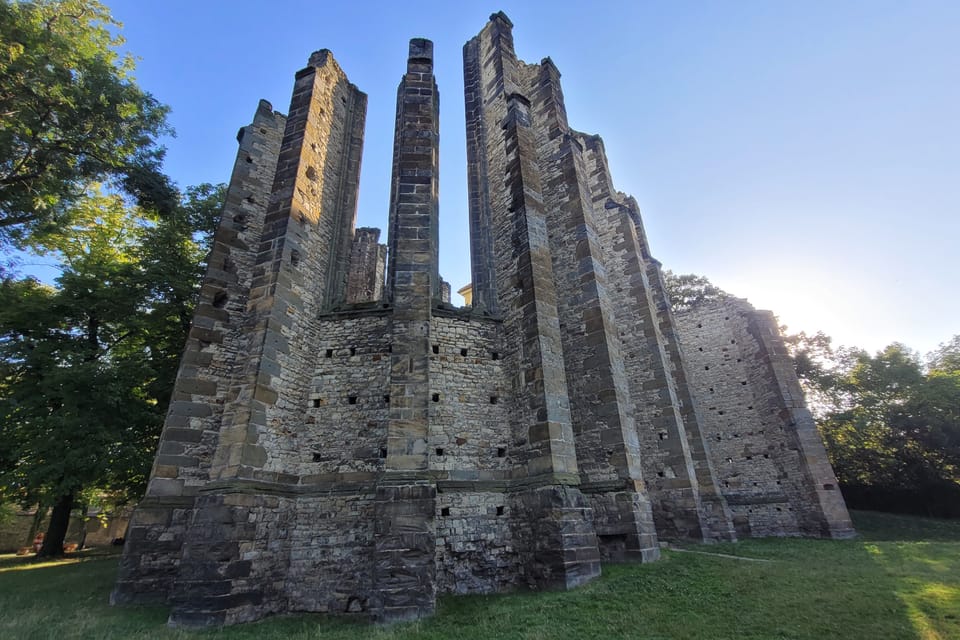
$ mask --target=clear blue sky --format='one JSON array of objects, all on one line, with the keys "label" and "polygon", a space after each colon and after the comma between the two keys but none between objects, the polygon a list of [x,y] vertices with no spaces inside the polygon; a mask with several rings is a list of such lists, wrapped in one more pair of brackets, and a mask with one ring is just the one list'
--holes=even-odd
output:
[{"label": "clear blue sky", "polygon": [[777,1],[697,2],[390,2],[182,1],[106,0],[124,27],[128,49],[141,58],[136,75],[141,85],[170,107],[177,138],[168,141],[167,170],[180,185],[227,181],[236,151],[235,131],[250,121],[260,97],[286,113],[294,75],[314,49],[329,48],[354,83],[369,96],[358,225],[386,227],[395,93],[411,36],[433,39],[441,101],[441,272],[455,289],[469,281],[461,46],[499,9],[512,18],[518,56],[533,63],[549,55],[560,68],[571,126],[604,137],[616,186],[639,200],[654,255],[675,272],[704,274],[721,287],[779,315],[791,330],[825,331],[839,343],[877,349],[897,339],[924,353],[960,330],[960,2],[781,2]]}]

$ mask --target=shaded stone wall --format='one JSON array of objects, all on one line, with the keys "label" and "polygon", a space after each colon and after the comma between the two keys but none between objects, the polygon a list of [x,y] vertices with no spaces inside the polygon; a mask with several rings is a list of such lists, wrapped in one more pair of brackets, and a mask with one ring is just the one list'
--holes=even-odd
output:
[{"label": "shaded stone wall", "polygon": [[678,315],[678,324],[695,392],[702,406],[703,428],[710,441],[709,449],[723,494],[733,514],[738,536],[811,535],[846,538],[854,533],[821,442],[809,414],[771,313],[756,311],[743,300],[732,299],[704,305]]},{"label": "shaded stone wall", "polygon": [[211,466],[226,405],[236,400],[235,382],[249,346],[246,311],[256,258],[286,118],[272,110],[270,103],[261,100],[252,123],[238,133],[239,147],[220,224],[215,234],[201,294],[181,364],[146,494],[131,518],[112,602],[166,602],[180,563],[181,551],[198,492],[211,479]]},{"label": "shaded stone wall", "polygon": [[380,229],[363,227],[356,229],[354,240],[352,245],[346,297],[346,302],[352,304],[379,301],[383,295],[387,246],[379,243]]},{"label": "shaded stone wall", "polygon": [[501,13],[494,15],[479,35],[464,45],[464,69],[468,140],[468,171],[475,308],[503,316],[505,367],[515,372],[514,395],[520,400],[511,415],[520,475],[526,475],[529,489],[513,494],[515,508],[537,526],[518,522],[518,540],[522,563],[532,584],[573,586],[599,574],[599,553],[589,507],[576,486],[580,484],[570,409],[555,281],[550,251],[542,183],[536,155],[536,139],[529,99],[521,93],[520,64],[514,53],[510,21]]},{"label": "shaded stone wall", "polygon": [[[722,499],[716,493],[714,476],[706,456],[695,415],[683,412],[685,386],[681,359],[671,360],[669,336],[673,333],[673,320],[663,295],[658,262],[651,256],[637,205],[634,199],[616,191],[612,184],[602,140],[598,137],[573,132],[585,166],[598,234],[610,282],[614,283],[609,289],[623,350],[630,392],[630,413],[635,420],[642,451],[642,467],[653,510],[658,535],[665,539],[733,539],[731,519]],[[712,495],[715,499],[705,506],[703,495]]]}]

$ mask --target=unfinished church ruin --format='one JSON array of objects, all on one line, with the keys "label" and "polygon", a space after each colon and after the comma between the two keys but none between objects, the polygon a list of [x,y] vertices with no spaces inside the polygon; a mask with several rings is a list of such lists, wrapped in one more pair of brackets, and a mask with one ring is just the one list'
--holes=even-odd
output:
[{"label": "unfinished church ruin", "polygon": [[574,131],[567,123],[558,70],[549,58],[532,65],[516,59],[510,21],[500,12],[464,48],[473,305],[456,309],[438,273],[438,98],[431,41],[414,38],[398,92],[387,246],[379,245],[379,230],[354,229],[366,100],[327,51],[317,51],[297,77],[286,117],[262,101],[251,124],[242,129],[228,196],[146,495],[130,523],[114,603],[169,603],[172,624],[190,626],[237,623],[288,610],[357,613],[385,622],[423,617],[434,610],[437,594],[573,587],[600,575],[600,561],[657,560],[661,541],[733,540],[738,536],[801,535],[844,537],[854,534],[843,501],[772,317],[740,301],[722,302],[675,318],[665,295],[659,263],[651,256],[636,202],[613,188],[601,138]]}]

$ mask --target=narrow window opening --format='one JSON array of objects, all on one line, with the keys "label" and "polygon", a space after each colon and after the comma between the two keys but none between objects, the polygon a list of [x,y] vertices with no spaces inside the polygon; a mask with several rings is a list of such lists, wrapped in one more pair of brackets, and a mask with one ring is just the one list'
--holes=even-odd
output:
[{"label": "narrow window opening", "polygon": [[468,349],[466,348],[461,348],[460,350],[460,354],[462,357],[466,357],[468,354]]},{"label": "narrow window opening", "polygon": [[383,459],[387,458],[387,449],[386,447],[382,447],[380,448],[379,449],[379,458]]},{"label": "narrow window opening", "polygon": [[490,404],[498,404],[498,397],[496,396],[490,396],[489,400]]},{"label": "narrow window opening", "polygon": [[433,346],[432,344],[432,352],[435,354],[439,354],[439,346],[438,344],[434,344]]},{"label": "narrow window opening", "polygon": [[441,515],[442,517],[446,517],[450,516],[450,509],[447,507],[445,507],[441,509]]},{"label": "narrow window opening", "polygon": [[497,456],[498,458],[502,458],[506,457],[506,448],[504,447],[501,447],[497,448]]},{"label": "narrow window opening", "polygon": [[348,396],[348,403],[351,405],[356,405],[357,403],[357,396],[351,395],[352,396]]},{"label": "narrow window opening", "polygon": [[350,347],[350,355],[352,356],[356,355],[356,348],[354,347]]},{"label": "narrow window opening", "polygon": [[394,352],[393,351],[393,348],[392,344],[389,344],[387,348],[387,352],[390,353]]},{"label": "narrow window opening", "polygon": [[312,404],[313,408],[319,408],[321,405],[321,400],[318,398],[316,398],[312,400]]},{"label": "narrow window opening", "polygon": [[229,298],[228,293],[222,292],[217,292],[214,296],[212,303],[215,308],[223,308],[226,304]]},{"label": "narrow window opening", "polygon": [[500,357],[498,352],[495,351],[491,353],[491,356],[492,360],[499,360],[499,356]]},{"label": "narrow window opening", "polygon": [[432,401],[435,402],[439,402],[440,398],[440,394],[438,393],[433,393],[432,396]]},{"label": "narrow window opening", "polygon": [[436,448],[436,455],[439,457],[443,457],[444,455],[444,449],[442,448]]},{"label": "narrow window opening", "polygon": [[327,358],[332,358],[333,354],[333,349],[326,349],[325,356]]},{"label": "narrow window opening", "polygon": [[657,472],[658,477],[662,477],[661,478],[665,477],[665,473],[662,471],[658,471],[660,472]]},{"label": "narrow window opening", "polygon": [[385,404],[389,404],[390,402],[390,396],[391,395],[387,394],[383,396],[383,400]]},{"label": "narrow window opening", "polygon": [[504,515],[504,506],[497,506],[496,509],[496,516],[500,516]]},{"label": "narrow window opening", "polygon": [[319,452],[314,452],[312,455],[312,461],[315,462],[321,462],[322,460],[322,456]]}]

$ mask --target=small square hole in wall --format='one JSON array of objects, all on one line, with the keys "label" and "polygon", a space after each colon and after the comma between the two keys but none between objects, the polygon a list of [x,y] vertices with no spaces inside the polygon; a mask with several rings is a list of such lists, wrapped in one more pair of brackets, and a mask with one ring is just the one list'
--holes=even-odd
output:
[{"label": "small square hole in wall", "polygon": [[450,516],[450,509],[447,507],[445,507],[441,509],[441,515],[442,517],[446,517]]},{"label": "small square hole in wall", "polygon": [[432,396],[432,401],[435,402],[439,402],[440,398],[440,394],[438,393],[433,393]]},{"label": "small square hole in wall", "polygon": [[350,347],[350,355],[352,356],[356,355],[356,348],[354,347]]},{"label": "small square hole in wall", "polygon": [[461,348],[460,351],[460,355],[464,357],[466,357],[468,354],[468,349],[466,348]]},{"label": "small square hole in wall", "polygon": [[315,408],[319,408],[321,405],[321,400],[320,398],[316,398],[312,400],[312,407]]},{"label": "small square hole in wall", "polygon": [[315,452],[312,455],[312,461],[315,462],[320,462],[322,461],[322,457],[321,453]]},{"label": "small square hole in wall", "polygon": [[356,405],[357,403],[357,396],[356,396],[350,395],[352,396],[348,396],[348,403],[351,405]]},{"label": "small square hole in wall", "polygon": [[385,404],[389,404],[390,402],[390,395],[388,394],[383,396],[383,400]]},{"label": "small square hole in wall", "polygon": [[387,458],[387,449],[386,447],[382,447],[380,448],[379,449],[379,458],[383,459]]},{"label": "small square hole in wall", "polygon": [[504,506],[497,506],[496,509],[496,515],[499,516],[505,515],[504,514],[505,509]]},{"label": "small square hole in wall", "polygon": [[498,352],[495,351],[491,353],[491,359],[494,360],[499,360],[500,357]]},{"label": "small square hole in wall", "polygon": [[504,447],[501,447],[497,448],[497,456],[498,458],[502,458],[506,457],[506,448]]},{"label": "small square hole in wall", "polygon": [[498,404],[498,396],[490,396],[489,401],[490,404]]},{"label": "small square hole in wall", "polygon": [[433,346],[432,344],[432,352],[435,354],[439,354],[439,346],[438,344],[434,344]]},{"label": "small square hole in wall", "polygon": [[439,457],[443,457],[444,455],[444,449],[442,448],[437,448],[436,451],[436,455]]},{"label": "small square hole in wall", "polygon": [[391,344],[387,346],[387,351],[388,353],[392,353],[393,351],[393,345]]},{"label": "small square hole in wall", "polygon": [[333,354],[333,349],[326,349],[325,356],[327,358],[332,358]]},{"label": "small square hole in wall", "polygon": [[665,477],[665,472],[661,471],[657,472],[658,477],[662,477],[661,478]]}]

